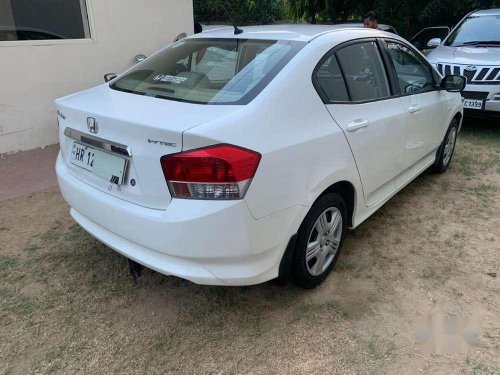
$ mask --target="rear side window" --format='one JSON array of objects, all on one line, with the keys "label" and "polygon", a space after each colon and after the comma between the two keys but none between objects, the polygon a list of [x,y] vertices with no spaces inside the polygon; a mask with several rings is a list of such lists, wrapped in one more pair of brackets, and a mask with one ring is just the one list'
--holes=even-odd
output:
[{"label": "rear side window", "polygon": [[336,57],[333,53],[330,57],[328,57],[315,73],[315,77],[317,84],[322,92],[323,96],[329,103],[338,102],[344,102],[349,101],[349,97],[343,76]]},{"label": "rear side window", "polygon": [[375,42],[363,42],[341,48],[336,53],[339,63],[344,75],[349,93],[352,101],[367,101],[380,99],[390,97],[390,91],[389,84],[382,59]]},{"label": "rear side window", "polygon": [[177,42],[139,64],[111,85],[112,89],[164,99],[204,104],[246,104],[259,94],[305,44],[301,42],[264,40],[229,39],[210,39],[188,39]]},{"label": "rear side window", "polygon": [[401,94],[416,94],[429,91],[434,90],[435,84],[432,68],[419,57],[415,51],[399,43],[390,41],[386,41],[387,51],[393,63],[397,76]]}]

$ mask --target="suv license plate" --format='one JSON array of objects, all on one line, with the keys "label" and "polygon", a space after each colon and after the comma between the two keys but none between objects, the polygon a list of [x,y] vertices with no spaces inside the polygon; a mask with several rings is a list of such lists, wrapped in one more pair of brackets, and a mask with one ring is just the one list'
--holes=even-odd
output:
[{"label": "suv license plate", "polygon": [[483,109],[484,100],[476,100],[468,99],[464,99],[464,103],[463,104],[464,108],[481,110]]},{"label": "suv license plate", "polygon": [[106,180],[111,183],[119,185],[123,184],[128,161],[127,159],[111,154],[74,141],[70,158],[71,163],[86,170],[91,172],[95,175]]}]

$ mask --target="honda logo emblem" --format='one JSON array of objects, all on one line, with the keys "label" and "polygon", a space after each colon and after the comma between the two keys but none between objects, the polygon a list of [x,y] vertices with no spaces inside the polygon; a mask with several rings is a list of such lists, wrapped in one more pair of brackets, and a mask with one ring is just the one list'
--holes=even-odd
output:
[{"label": "honda logo emblem", "polygon": [[87,119],[87,124],[88,130],[90,133],[97,134],[98,132],[98,124],[95,118],[89,117]]}]

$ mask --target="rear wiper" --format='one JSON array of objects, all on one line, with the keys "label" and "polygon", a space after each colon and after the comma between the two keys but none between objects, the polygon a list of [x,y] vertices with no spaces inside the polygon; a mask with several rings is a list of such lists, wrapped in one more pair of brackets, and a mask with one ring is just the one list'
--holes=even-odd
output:
[{"label": "rear wiper", "polygon": [[470,42],[465,42],[459,45],[458,46],[458,47],[462,46],[466,46],[475,45],[475,46],[479,45],[494,46],[500,46],[500,41],[468,41]]}]

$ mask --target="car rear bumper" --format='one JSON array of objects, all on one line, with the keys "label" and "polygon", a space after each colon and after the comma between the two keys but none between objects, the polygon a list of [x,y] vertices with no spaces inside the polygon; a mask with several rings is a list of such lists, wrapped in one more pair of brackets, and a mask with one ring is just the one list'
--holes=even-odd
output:
[{"label": "car rear bumper", "polygon": [[84,183],[70,172],[60,154],[56,164],[57,176],[62,195],[71,207],[71,215],[84,229],[100,241],[125,256],[163,274],[177,276],[199,284],[220,285],[246,285],[257,284],[277,277],[281,259],[289,239],[296,231],[307,208],[298,206],[287,209],[258,220],[254,219],[244,201],[216,201],[172,200],[166,210],[157,210],[140,206],[114,197]]}]

